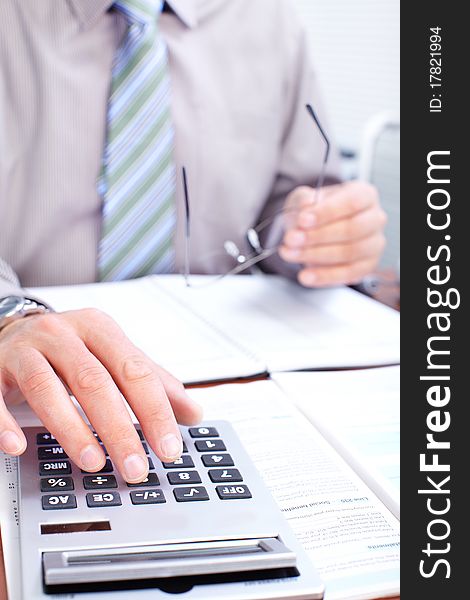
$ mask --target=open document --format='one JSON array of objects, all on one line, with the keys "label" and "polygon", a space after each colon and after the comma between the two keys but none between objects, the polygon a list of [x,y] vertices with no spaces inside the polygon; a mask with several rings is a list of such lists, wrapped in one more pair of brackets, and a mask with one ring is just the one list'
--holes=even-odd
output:
[{"label": "open document", "polygon": [[399,519],[400,511],[400,366],[344,371],[286,373],[276,373],[272,377],[301,411],[375,492]]},{"label": "open document", "polygon": [[107,312],[117,321],[132,340],[156,361],[186,383],[194,383],[252,376],[267,372],[307,369],[358,367],[399,363],[399,313],[357,292],[345,287],[322,290],[311,290],[278,276],[260,274],[252,276],[231,276],[206,286],[213,278],[203,276],[194,278],[197,287],[187,288],[182,277],[178,275],[153,276],[133,281],[32,289],[30,293],[45,300],[59,311],[93,306]]},{"label": "open document", "polygon": [[[383,503],[325,439],[287,399],[274,382],[264,381],[192,390],[191,395],[204,406],[206,420],[225,419],[231,421],[247,450],[298,538],[308,552],[325,583],[327,600],[363,600],[399,595],[399,522]],[[15,460],[2,456],[0,472],[1,522],[10,600],[18,600],[19,580],[18,529],[16,518],[22,519],[17,513]],[[20,422],[31,424],[31,418],[23,407],[15,415]],[[133,592],[132,598],[141,598],[140,592]]]}]

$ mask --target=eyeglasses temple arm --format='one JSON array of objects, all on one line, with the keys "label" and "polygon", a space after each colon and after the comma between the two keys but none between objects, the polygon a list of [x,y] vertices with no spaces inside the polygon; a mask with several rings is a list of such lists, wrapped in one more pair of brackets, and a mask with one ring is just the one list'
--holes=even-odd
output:
[{"label": "eyeglasses temple arm", "polygon": [[186,286],[189,286],[189,280],[190,258],[189,256],[190,252],[190,216],[189,197],[187,179],[186,170],[183,165],[182,170],[183,187],[184,195],[185,217],[185,243],[184,266],[184,277]]}]

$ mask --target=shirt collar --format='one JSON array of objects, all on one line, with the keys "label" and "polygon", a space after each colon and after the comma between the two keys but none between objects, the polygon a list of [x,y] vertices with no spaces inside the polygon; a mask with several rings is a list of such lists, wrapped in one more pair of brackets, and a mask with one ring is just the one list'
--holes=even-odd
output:
[{"label": "shirt collar", "polygon": [[[68,1],[81,24],[86,27],[92,26],[97,19],[112,6],[114,0],[68,0]],[[187,27],[192,28],[196,26],[198,21],[197,16],[197,4],[196,0],[166,0],[166,2],[174,13]]]},{"label": "shirt collar", "polygon": [[171,9],[178,18],[189,28],[193,28],[197,26],[198,20],[197,4],[196,0],[166,0],[166,3]]},{"label": "shirt collar", "polygon": [[69,4],[82,25],[86,27],[91,27],[99,17],[111,7],[113,3],[113,0],[68,0]]}]

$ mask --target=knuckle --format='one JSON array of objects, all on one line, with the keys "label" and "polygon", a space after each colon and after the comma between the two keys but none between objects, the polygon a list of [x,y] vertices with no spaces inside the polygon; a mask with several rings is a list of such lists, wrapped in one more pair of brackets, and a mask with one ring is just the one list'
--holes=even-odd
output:
[{"label": "knuckle", "polygon": [[159,377],[153,368],[149,360],[139,356],[128,356],[123,363],[123,374],[125,381],[131,383],[138,382],[147,383],[159,381]]},{"label": "knuckle", "polygon": [[61,318],[59,314],[53,313],[49,313],[35,316],[30,322],[30,323],[35,329],[44,334],[54,337],[58,337],[62,335],[64,330],[64,325]]},{"label": "knuckle", "polygon": [[160,423],[165,423],[169,420],[173,420],[173,413],[171,408],[168,402],[160,401],[146,408],[145,413],[145,418],[147,422]]},{"label": "knuckle", "polygon": [[44,368],[37,368],[26,374],[22,380],[22,387],[26,394],[38,395],[42,396],[51,390],[50,389],[54,375],[48,370]]},{"label": "knuckle", "polygon": [[77,313],[87,322],[92,323],[96,323],[101,321],[106,316],[104,312],[99,309],[92,307],[81,309]]},{"label": "knuckle", "polygon": [[386,212],[381,207],[379,210],[379,224],[382,229],[384,228],[388,221],[388,216]]},{"label": "knuckle", "polygon": [[112,381],[110,376],[103,367],[96,365],[84,365],[79,367],[77,371],[76,381],[78,390],[83,392],[98,393],[108,391],[112,382]]}]

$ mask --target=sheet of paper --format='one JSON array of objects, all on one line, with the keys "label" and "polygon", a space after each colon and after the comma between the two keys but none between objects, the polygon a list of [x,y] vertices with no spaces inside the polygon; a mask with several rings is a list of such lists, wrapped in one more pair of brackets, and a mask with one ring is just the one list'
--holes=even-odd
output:
[{"label": "sheet of paper", "polygon": [[[293,282],[277,276],[259,274],[255,276],[231,276],[205,287],[187,288],[179,276],[158,276],[153,279],[155,286],[166,290],[203,319],[252,352],[267,366],[269,372],[320,368],[367,366],[399,363],[399,313],[346,287],[322,290],[305,289]],[[210,280],[201,276],[201,282]]]},{"label": "sheet of paper", "polygon": [[287,395],[324,436],[342,455],[374,490],[399,519],[400,511],[400,368],[396,366],[383,368],[346,371],[287,373],[275,373],[272,377],[277,382]]},{"label": "sheet of paper", "polygon": [[326,600],[346,600],[384,597],[399,594],[399,522],[325,440],[288,401],[273,382],[266,381],[246,384],[191,390],[191,395],[205,407],[205,419],[226,419],[231,421],[269,488],[299,539],[308,552],[327,586]]},{"label": "sheet of paper", "polygon": [[146,278],[136,280],[114,283],[105,283],[76,286],[37,288],[30,289],[32,294],[47,301],[58,311],[78,309],[88,307],[98,308],[109,314],[118,322],[129,338],[158,364],[164,367],[185,383],[192,383],[222,379],[230,379],[258,374],[266,371],[266,366],[248,351],[242,350],[213,328],[194,316],[184,307],[170,299],[166,293],[162,292]]}]

